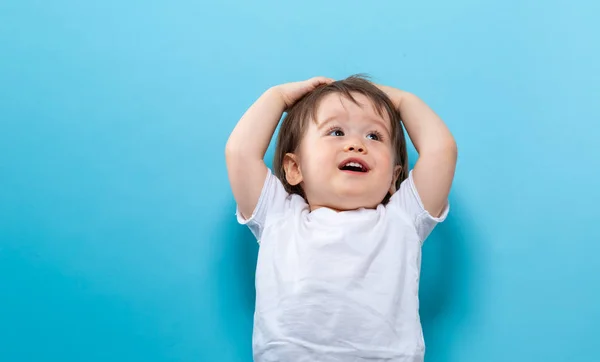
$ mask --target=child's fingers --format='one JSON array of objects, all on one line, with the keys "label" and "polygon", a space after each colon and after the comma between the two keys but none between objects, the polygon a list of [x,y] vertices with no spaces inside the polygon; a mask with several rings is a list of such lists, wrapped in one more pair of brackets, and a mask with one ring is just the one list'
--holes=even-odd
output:
[{"label": "child's fingers", "polygon": [[310,79],[309,79],[304,83],[305,85],[304,92],[309,92],[315,89],[319,86],[325,84],[329,84],[334,81],[333,80],[329,78],[323,77],[314,77]]},{"label": "child's fingers", "polygon": [[315,87],[322,84],[328,84],[334,82],[334,80],[333,79],[321,76],[316,77],[310,78],[308,82],[312,85],[311,86]]}]

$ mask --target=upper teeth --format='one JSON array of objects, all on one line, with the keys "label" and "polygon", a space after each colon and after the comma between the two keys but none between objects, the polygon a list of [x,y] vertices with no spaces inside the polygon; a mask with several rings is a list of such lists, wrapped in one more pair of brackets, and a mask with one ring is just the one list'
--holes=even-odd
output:
[{"label": "upper teeth", "polygon": [[358,167],[362,169],[363,167],[362,165],[356,162],[350,162],[345,165],[345,166],[349,166]]}]

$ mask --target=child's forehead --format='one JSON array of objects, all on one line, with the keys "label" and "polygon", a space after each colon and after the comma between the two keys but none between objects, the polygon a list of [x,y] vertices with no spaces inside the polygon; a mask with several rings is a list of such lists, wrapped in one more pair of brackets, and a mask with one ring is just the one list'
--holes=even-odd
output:
[{"label": "child's forehead", "polygon": [[350,99],[345,95],[341,93],[332,93],[323,97],[317,105],[314,113],[315,117],[314,121],[318,124],[332,117],[356,114],[362,114],[367,116],[370,118],[374,118],[385,121],[385,123],[389,123],[390,121],[386,112],[381,112],[373,100],[363,94],[357,93],[351,93],[354,100]]}]

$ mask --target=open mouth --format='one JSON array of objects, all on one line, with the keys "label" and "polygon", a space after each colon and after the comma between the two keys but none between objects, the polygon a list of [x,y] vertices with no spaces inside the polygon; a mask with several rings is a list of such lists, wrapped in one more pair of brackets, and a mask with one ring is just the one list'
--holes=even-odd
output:
[{"label": "open mouth", "polygon": [[349,159],[344,161],[337,167],[341,170],[344,171],[360,173],[365,173],[369,170],[367,165],[362,161],[358,159]]}]

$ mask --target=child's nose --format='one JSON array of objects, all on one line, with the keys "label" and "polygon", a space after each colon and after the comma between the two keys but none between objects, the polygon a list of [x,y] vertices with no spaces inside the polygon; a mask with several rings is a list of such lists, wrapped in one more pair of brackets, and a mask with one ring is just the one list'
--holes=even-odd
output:
[{"label": "child's nose", "polygon": [[364,154],[368,153],[367,152],[366,147],[362,146],[364,145],[359,145],[355,143],[353,143],[345,146],[344,150],[347,152],[356,152]]}]

